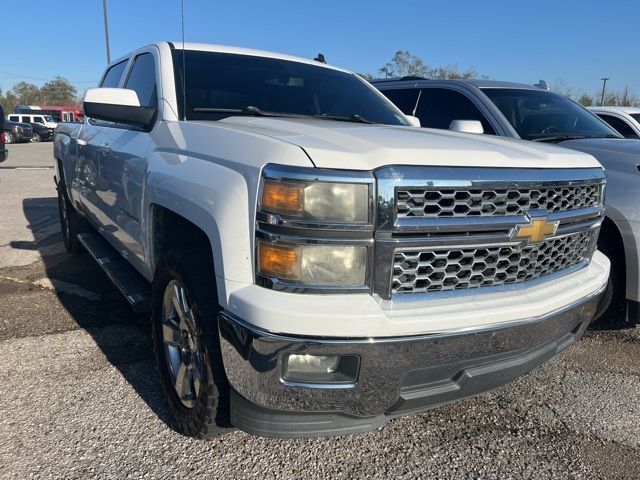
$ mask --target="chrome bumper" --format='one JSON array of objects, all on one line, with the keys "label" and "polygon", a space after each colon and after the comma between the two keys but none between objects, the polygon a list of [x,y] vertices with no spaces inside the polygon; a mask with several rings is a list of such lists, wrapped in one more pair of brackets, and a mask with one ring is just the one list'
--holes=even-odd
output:
[{"label": "chrome bumper", "polygon": [[[303,338],[277,335],[258,330],[223,311],[219,317],[220,340],[225,369],[232,389],[231,404],[231,420],[234,425],[250,433],[264,436],[291,437],[345,434],[374,429],[393,416],[427,409],[491,390],[514,379],[553,357],[574,342],[590,324],[602,292],[598,292],[590,297],[546,316],[492,328],[459,333],[376,339],[339,339]],[[350,388],[329,388],[287,385],[282,381],[283,357],[289,353],[324,355],[359,355],[360,367],[357,383]]]}]

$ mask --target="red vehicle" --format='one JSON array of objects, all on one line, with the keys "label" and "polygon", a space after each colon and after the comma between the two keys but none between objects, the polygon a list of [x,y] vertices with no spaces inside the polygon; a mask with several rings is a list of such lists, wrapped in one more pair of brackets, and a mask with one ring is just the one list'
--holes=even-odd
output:
[{"label": "red vehicle", "polygon": [[84,117],[83,109],[73,106],[26,105],[18,105],[15,109],[15,114],[36,114],[51,115],[56,122],[82,122]]}]

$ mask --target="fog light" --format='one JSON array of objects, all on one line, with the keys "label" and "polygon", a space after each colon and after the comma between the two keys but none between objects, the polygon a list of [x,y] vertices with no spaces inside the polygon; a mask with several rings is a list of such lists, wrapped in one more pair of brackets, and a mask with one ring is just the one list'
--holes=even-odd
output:
[{"label": "fog light", "polygon": [[336,356],[301,354],[288,354],[284,359],[282,379],[285,384],[292,384],[320,388],[332,387],[339,388],[353,388],[357,381],[360,361],[358,355],[342,355]]},{"label": "fog light", "polygon": [[291,373],[295,372],[300,373],[310,373],[314,372],[325,373],[332,373],[336,371],[339,363],[339,356],[324,356],[291,354],[288,358],[287,367],[287,371]]}]

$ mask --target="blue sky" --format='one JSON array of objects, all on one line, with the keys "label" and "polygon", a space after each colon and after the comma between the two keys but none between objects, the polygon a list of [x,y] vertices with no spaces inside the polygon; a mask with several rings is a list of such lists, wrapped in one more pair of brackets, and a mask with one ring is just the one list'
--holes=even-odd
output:
[{"label": "blue sky", "polygon": [[[576,90],[594,94],[601,86],[601,76],[612,77],[607,88],[620,89],[627,85],[640,95],[640,64],[637,50],[640,0],[571,0],[421,1],[390,2],[366,1],[242,1],[184,0],[186,40],[244,46],[309,57],[322,51],[330,63],[357,71],[374,73],[399,50],[409,50],[431,65],[455,64],[460,68],[470,67],[493,78],[531,83],[544,78],[550,85],[560,79]],[[5,91],[20,79],[38,84],[58,74],[75,82],[79,91],[90,88],[100,76],[106,63],[101,0],[59,0],[44,8],[35,4],[28,10],[28,21],[22,8],[4,9],[2,16],[3,59],[0,65],[0,87]],[[180,39],[180,0],[108,0],[112,59],[145,44],[160,40]]]}]

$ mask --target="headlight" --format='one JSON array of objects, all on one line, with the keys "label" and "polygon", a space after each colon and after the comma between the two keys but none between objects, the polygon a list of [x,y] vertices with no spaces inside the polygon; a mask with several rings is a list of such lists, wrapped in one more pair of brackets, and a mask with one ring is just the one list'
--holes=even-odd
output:
[{"label": "headlight", "polygon": [[348,291],[369,291],[368,278],[368,260],[372,256],[373,232],[373,210],[374,176],[369,172],[360,172],[291,167],[269,164],[264,170],[259,192],[256,220],[256,274],[258,283],[266,287],[302,293],[338,293]]},{"label": "headlight", "polygon": [[325,222],[365,224],[369,221],[369,184],[363,184],[320,182],[310,183],[302,181],[286,181],[266,179],[263,186],[260,207],[262,211],[294,218]]},{"label": "headlight", "polygon": [[363,246],[341,245],[305,245],[275,244],[258,241],[258,271],[261,275],[291,283],[303,285],[326,286],[364,286],[366,279],[367,247]]}]

